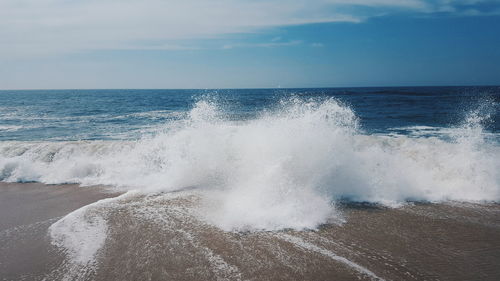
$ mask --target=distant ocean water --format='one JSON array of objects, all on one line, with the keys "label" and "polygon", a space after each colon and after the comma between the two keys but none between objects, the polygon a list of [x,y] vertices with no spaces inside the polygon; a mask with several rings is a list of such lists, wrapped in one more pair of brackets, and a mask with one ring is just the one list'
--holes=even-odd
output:
[{"label": "distant ocean water", "polygon": [[206,211],[207,220],[224,229],[248,229],[314,228],[335,214],[335,202],[342,200],[364,201],[396,206],[412,200],[437,202],[451,200],[479,202],[500,200],[500,116],[499,111],[500,87],[405,87],[399,88],[266,89],[230,90],[68,90],[0,91],[0,181],[10,182],[77,183],[84,185],[104,184],[144,192],[171,191],[194,187],[204,189],[219,206]]},{"label": "distant ocean water", "polygon": [[205,90],[58,90],[0,91],[0,141],[7,141],[122,140],[136,140],[148,134],[154,134],[172,122],[184,118],[195,105],[197,101],[206,100],[217,104],[225,118],[232,120],[246,120],[255,118],[264,111],[280,109],[280,102],[292,98],[308,101],[312,100],[319,101],[332,98],[342,103],[356,114],[359,119],[361,129],[369,133],[378,133],[387,134],[396,133],[407,134],[416,133],[428,136],[439,133],[440,129],[460,127],[470,113],[476,111],[486,132],[497,134],[500,130],[498,107],[500,97],[500,86],[494,87],[420,87],[384,88],[277,89]]}]

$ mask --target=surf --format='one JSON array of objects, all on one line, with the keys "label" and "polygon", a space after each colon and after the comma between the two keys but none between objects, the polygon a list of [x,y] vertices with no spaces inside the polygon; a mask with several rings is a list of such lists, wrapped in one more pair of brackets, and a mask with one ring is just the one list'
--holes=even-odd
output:
[{"label": "surf", "polygon": [[377,135],[364,131],[354,110],[349,106],[334,98],[316,99],[291,98],[282,100],[274,108],[263,110],[250,120],[234,120],[225,105],[209,99],[199,99],[183,117],[157,128],[156,133],[134,141],[96,141],[26,142],[6,141],[0,143],[0,181],[19,182],[35,181],[49,184],[76,183],[86,186],[95,185],[108,185],[124,191],[133,190],[146,194],[174,191],[194,187],[202,192],[201,201],[197,211],[204,220],[224,230],[250,230],[313,229],[333,219],[342,219],[342,214],[335,206],[341,200],[372,203],[396,207],[415,201],[439,202],[448,201],[479,202],[498,202],[500,198],[500,150],[497,143],[488,141],[482,123],[485,118],[473,111],[444,138],[393,134]]}]

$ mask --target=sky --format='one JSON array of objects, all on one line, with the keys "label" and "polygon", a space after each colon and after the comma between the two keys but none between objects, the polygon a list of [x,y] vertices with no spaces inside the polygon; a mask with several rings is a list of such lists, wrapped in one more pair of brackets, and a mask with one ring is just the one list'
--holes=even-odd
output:
[{"label": "sky", "polygon": [[500,0],[232,0],[0,0],[0,89],[18,89],[205,88],[344,87],[385,86],[461,85],[500,85]]}]

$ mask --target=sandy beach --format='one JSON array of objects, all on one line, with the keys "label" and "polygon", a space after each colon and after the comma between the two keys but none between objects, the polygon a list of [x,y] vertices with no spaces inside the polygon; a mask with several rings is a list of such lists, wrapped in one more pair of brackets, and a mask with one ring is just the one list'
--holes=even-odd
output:
[{"label": "sandy beach", "polygon": [[[373,205],[345,203],[338,206],[346,221],[324,225],[317,230],[297,231],[226,232],[199,218],[194,211],[200,202],[200,193],[196,190],[145,195],[129,194],[84,208],[84,219],[71,226],[69,236],[95,237],[97,216],[105,220],[105,243],[92,254],[82,254],[92,243],[92,239],[65,248],[52,243],[54,238],[48,234],[49,227],[66,215],[97,200],[117,196],[101,187],[79,187],[75,185],[45,185],[36,183],[18,184],[0,183],[0,280],[403,280],[498,280],[500,276],[500,205],[463,203],[429,204],[418,203],[392,209]],[[74,230],[84,224],[90,227]]]},{"label": "sandy beach", "polygon": [[38,183],[0,183],[0,280],[42,280],[46,274],[55,268],[64,261],[64,255],[50,244],[50,238],[47,234],[48,227],[62,217],[75,210],[100,199],[117,195],[106,191],[101,187],[80,188],[76,185],[46,185]]}]

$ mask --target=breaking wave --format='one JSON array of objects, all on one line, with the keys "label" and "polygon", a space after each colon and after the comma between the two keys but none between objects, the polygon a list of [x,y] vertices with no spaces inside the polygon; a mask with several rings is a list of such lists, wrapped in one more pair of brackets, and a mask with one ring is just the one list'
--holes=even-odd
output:
[{"label": "breaking wave", "polygon": [[283,102],[276,110],[264,111],[255,119],[243,121],[231,120],[217,103],[204,100],[197,102],[186,118],[172,121],[167,130],[158,132],[155,136],[135,141],[14,142],[0,142],[0,180],[10,182],[37,181],[50,184],[77,183],[84,185],[110,185],[127,190],[138,190],[144,193],[176,191],[187,188],[197,188],[204,194],[200,214],[208,221],[226,230],[314,228],[332,218],[338,217],[335,205],[339,200],[363,201],[396,206],[412,200],[437,202],[451,200],[476,202],[500,200],[500,151],[498,143],[485,141],[481,116],[473,111],[461,126],[454,128],[448,139],[415,135],[371,135],[362,131],[356,114],[347,106],[334,99],[318,101],[292,99]]}]

